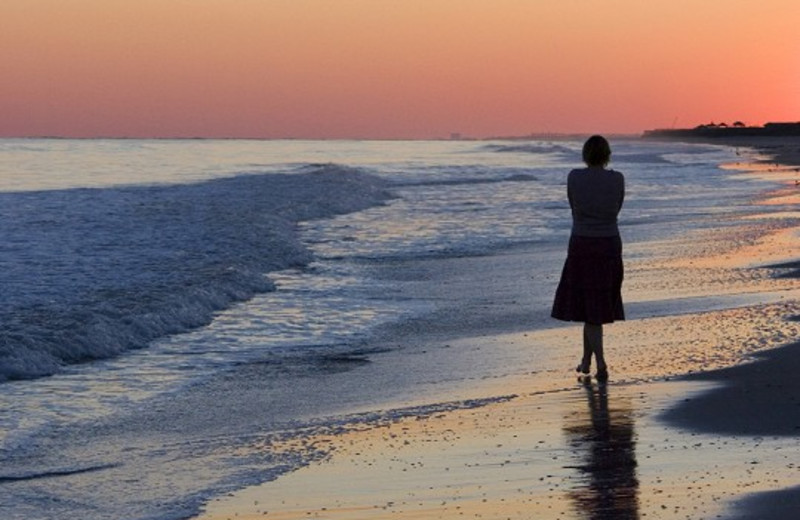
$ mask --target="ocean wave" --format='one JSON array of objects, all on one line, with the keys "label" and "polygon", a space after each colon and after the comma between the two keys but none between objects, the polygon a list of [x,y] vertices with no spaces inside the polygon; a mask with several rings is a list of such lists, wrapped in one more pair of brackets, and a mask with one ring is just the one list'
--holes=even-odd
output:
[{"label": "ocean wave", "polygon": [[612,161],[616,164],[671,164],[674,163],[667,158],[660,152],[649,153],[614,153],[612,156]]},{"label": "ocean wave", "polygon": [[575,154],[577,150],[564,145],[548,143],[516,143],[512,144],[489,144],[484,147],[485,150],[501,153],[519,153],[542,154],[550,154],[554,153],[561,154]]},{"label": "ocean wave", "polygon": [[523,173],[519,173],[501,177],[490,178],[484,177],[473,177],[430,180],[400,181],[396,181],[394,185],[406,187],[419,186],[449,186],[479,184],[492,184],[506,182],[530,182],[539,180],[536,176]]},{"label": "ocean wave", "polygon": [[0,276],[5,298],[0,308],[0,381],[26,379],[55,374],[67,365],[111,357],[132,349],[142,348],[158,337],[184,332],[209,323],[215,312],[275,288],[266,273],[308,263],[313,256],[297,237],[296,223],[365,209],[389,199],[386,182],[365,172],[337,164],[306,165],[288,174],[251,174],[187,185],[157,186],[9,193],[0,194],[0,256],[3,266]]},{"label": "ocean wave", "polygon": [[[638,143],[636,147],[632,148],[624,143],[619,146],[612,145],[614,149],[612,157],[612,163],[621,164],[681,164],[687,162],[695,164],[708,162],[710,154],[719,154],[719,149],[696,145],[694,148],[687,147],[678,154],[673,151],[667,152],[662,148],[655,147],[651,149]],[[483,146],[484,150],[503,153],[557,154],[572,156],[579,160],[581,152],[578,146],[571,147],[563,144],[533,142],[535,143],[524,143],[496,144],[490,144]]]},{"label": "ocean wave", "polygon": [[[506,153],[552,154],[552,153],[573,155],[579,158],[581,150],[571,149],[567,146],[557,145],[527,144],[516,144],[514,145],[487,145],[489,149],[497,152]],[[641,153],[621,152],[615,151],[612,157],[613,163],[630,164],[668,164],[673,162],[661,152],[647,152]]]}]

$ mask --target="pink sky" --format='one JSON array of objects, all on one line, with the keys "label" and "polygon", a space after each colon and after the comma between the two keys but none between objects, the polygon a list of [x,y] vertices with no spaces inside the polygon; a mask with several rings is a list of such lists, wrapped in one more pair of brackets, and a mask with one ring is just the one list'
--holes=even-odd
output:
[{"label": "pink sky", "polygon": [[134,0],[3,0],[0,4],[0,115],[0,136],[163,137],[436,138],[455,132],[478,137],[549,132],[635,133],[652,127],[691,126],[711,121],[758,123],[800,119],[800,39],[797,35],[800,7],[798,0]]}]

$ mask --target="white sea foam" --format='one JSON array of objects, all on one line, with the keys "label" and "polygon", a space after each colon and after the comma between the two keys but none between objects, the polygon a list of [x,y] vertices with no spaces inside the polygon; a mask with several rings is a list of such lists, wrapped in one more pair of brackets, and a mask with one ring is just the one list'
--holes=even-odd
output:
[{"label": "white sea foam", "polygon": [[363,209],[386,200],[385,182],[359,171],[336,165],[317,165],[289,175],[249,175],[182,185],[46,191],[0,194],[0,218],[5,223],[0,232],[4,268],[0,274],[5,299],[0,314],[0,381],[52,375],[65,365],[105,358],[145,346],[157,338],[190,330],[210,322],[212,313],[275,287],[266,276],[269,272],[309,263],[311,253],[298,241],[295,223]]},{"label": "white sea foam", "polygon": [[491,151],[503,153],[511,153],[546,154],[574,154],[578,145],[577,143],[565,141],[560,143],[544,142],[528,142],[522,141],[513,143],[492,144],[486,145],[486,149]]}]

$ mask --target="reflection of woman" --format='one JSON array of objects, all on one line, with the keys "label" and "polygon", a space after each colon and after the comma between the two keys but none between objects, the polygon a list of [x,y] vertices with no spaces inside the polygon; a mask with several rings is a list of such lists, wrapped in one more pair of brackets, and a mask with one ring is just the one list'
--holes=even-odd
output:
[{"label": "reflection of woman", "polygon": [[597,368],[596,378],[602,382],[608,379],[608,372],[603,350],[603,324],[625,319],[620,287],[623,280],[622,245],[617,224],[617,216],[622,206],[625,192],[625,182],[622,173],[606,168],[611,156],[610,146],[605,138],[596,134],[587,140],[583,148],[583,159],[588,167],[573,170],[568,174],[567,192],[572,212],[573,222],[567,257],[556,293],[551,315],[558,320],[583,322],[583,358],[576,371],[589,375],[593,354]]},{"label": "reflection of woman", "polygon": [[581,518],[592,520],[635,520],[639,518],[638,490],[639,485],[636,470],[634,423],[631,409],[627,406],[609,407],[607,385],[593,387],[589,384],[586,388],[589,407],[589,417],[584,412],[572,415],[564,429],[578,459],[575,468],[578,472],[578,487],[569,493]]}]

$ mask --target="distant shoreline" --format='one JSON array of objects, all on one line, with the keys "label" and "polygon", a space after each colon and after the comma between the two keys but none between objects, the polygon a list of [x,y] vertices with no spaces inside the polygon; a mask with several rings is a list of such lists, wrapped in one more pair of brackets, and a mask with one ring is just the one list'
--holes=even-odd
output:
[{"label": "distant shoreline", "polygon": [[[0,140],[114,140],[211,141],[229,141],[233,140],[252,141],[509,141],[542,140],[556,141],[571,140],[583,140],[590,136],[590,132],[536,132],[525,135],[502,135],[478,137],[459,134],[448,136],[423,138],[403,137],[384,138],[370,137],[346,137],[324,138],[283,136],[279,137],[239,136],[68,136],[51,135],[3,136]],[[688,142],[703,142],[746,146],[752,139],[800,138],[800,122],[771,122],[761,126],[746,126],[740,123],[730,125],[713,123],[690,128],[651,129],[638,133],[602,133],[607,137],[613,139],[631,139],[670,140]],[[753,140],[753,145],[759,144]]]},{"label": "distant shoreline", "polygon": [[800,122],[771,122],[759,127],[747,126],[737,122],[732,125],[716,124],[701,125],[694,128],[672,129],[656,129],[644,131],[642,137],[649,139],[673,139],[682,140],[687,138],[705,140],[710,139],[719,140],[742,138],[751,138],[800,137]]},{"label": "distant shoreline", "polygon": [[771,161],[789,166],[800,166],[800,122],[771,122],[759,127],[747,126],[737,122],[732,125],[721,124],[717,125],[713,124],[703,125],[689,129],[655,129],[645,131],[642,135],[642,139],[649,140],[677,141],[691,143],[715,144],[736,147],[748,147],[753,148],[770,157]]}]

